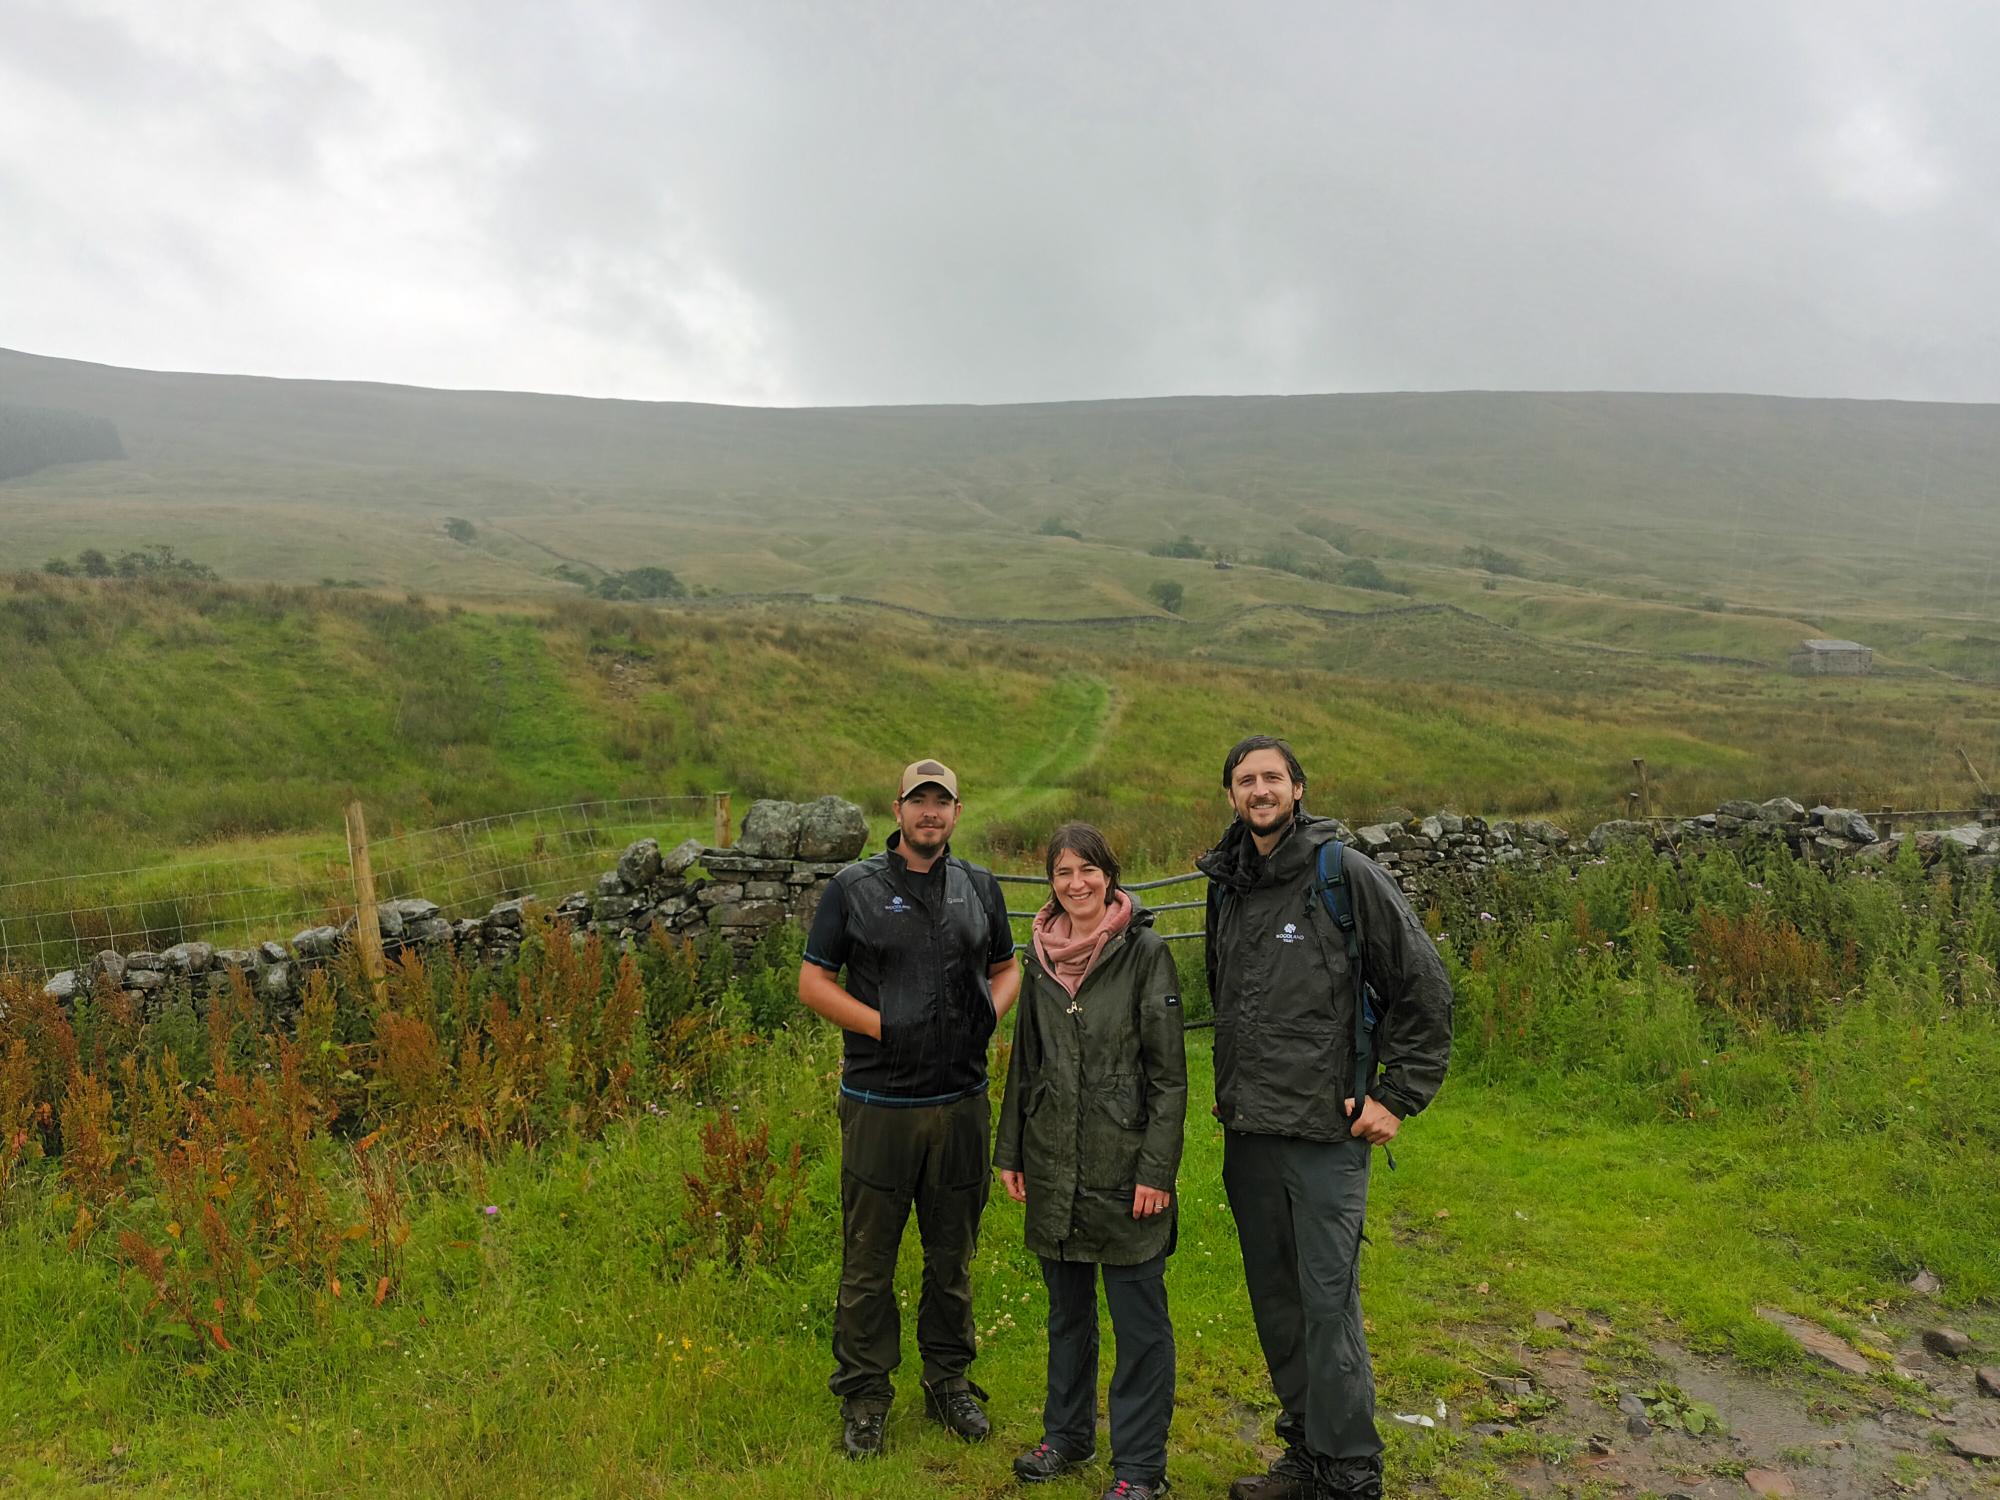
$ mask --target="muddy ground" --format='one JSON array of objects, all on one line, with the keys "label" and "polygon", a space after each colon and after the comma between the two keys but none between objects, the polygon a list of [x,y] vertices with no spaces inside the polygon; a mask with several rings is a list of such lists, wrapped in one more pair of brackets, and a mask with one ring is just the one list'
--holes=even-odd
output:
[{"label": "muddy ground", "polygon": [[[2000,1461],[1961,1456],[1953,1444],[2000,1453],[2000,1397],[1979,1385],[1979,1368],[2000,1366],[2000,1310],[1970,1311],[1906,1305],[1895,1310],[1899,1329],[1870,1329],[1878,1354],[1865,1374],[1851,1374],[1809,1354],[1804,1365],[1772,1374],[1748,1370],[1729,1358],[1704,1357],[1662,1336],[1622,1334],[1582,1316],[1540,1315],[1544,1327],[1480,1341],[1492,1355],[1488,1394],[1435,1422],[1499,1463],[1504,1479],[1526,1496],[1708,1499],[1762,1494],[1846,1500],[1923,1495],[1934,1500],[1993,1500],[2000,1495]],[[1972,1351],[1954,1359],[1924,1346],[1923,1333],[1942,1326],[1961,1328],[1973,1341]],[[1711,1409],[1722,1430],[1685,1431],[1688,1409],[1707,1427],[1706,1409]],[[1679,1389],[1663,1404],[1657,1399],[1665,1386]]]}]

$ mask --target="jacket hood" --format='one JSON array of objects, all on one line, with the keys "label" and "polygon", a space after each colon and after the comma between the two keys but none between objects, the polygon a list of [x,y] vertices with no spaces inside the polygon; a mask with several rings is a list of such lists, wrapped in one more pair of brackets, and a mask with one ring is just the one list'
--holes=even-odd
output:
[{"label": "jacket hood", "polygon": [[1268,857],[1258,854],[1249,826],[1239,818],[1232,822],[1214,847],[1196,861],[1197,868],[1214,883],[1240,892],[1247,890],[1266,877],[1279,882],[1305,873],[1321,844],[1340,836],[1341,826],[1335,819],[1300,813]]}]

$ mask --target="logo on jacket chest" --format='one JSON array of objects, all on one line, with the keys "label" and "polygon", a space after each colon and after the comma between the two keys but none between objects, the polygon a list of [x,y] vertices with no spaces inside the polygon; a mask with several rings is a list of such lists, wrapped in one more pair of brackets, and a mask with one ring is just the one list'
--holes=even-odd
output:
[{"label": "logo on jacket chest", "polygon": [[887,913],[899,915],[914,911],[914,905],[899,895],[894,895],[884,908]]},{"label": "logo on jacket chest", "polygon": [[1300,932],[1296,923],[1287,922],[1282,929],[1275,934],[1276,940],[1288,944],[1303,941],[1307,935]]}]

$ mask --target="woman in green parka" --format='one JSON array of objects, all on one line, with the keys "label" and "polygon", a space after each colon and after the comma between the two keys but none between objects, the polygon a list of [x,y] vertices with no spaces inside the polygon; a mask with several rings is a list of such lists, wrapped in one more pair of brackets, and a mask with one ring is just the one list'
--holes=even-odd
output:
[{"label": "woman in green parka", "polygon": [[1106,1500],[1151,1500],[1166,1492],[1166,1442],[1173,1407],[1175,1350],[1163,1273],[1177,1236],[1174,1185],[1181,1153],[1186,1100],[1186,1072],[1177,973],[1167,945],[1119,882],[1118,864],[1101,833],[1088,824],[1068,824],[1051,835],[1046,859],[1052,897],[1034,920],[993,1161],[1011,1198],[1026,1205],[1026,1244],[1039,1256],[1049,1295],[1049,1354],[1043,1440],[1013,1464],[1026,1483],[1053,1479],[1094,1458],[1098,1337],[1096,1283],[1100,1266],[1118,1351],[1108,1398],[1114,1475]]}]

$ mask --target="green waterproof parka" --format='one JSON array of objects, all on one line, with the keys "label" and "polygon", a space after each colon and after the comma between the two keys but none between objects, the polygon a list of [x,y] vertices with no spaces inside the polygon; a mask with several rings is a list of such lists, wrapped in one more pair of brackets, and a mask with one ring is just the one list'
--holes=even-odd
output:
[{"label": "green waterproof parka", "polygon": [[1182,1149],[1187,1083],[1178,976],[1166,943],[1152,928],[1152,913],[1140,909],[1126,930],[1110,940],[1073,999],[1028,947],[994,1157],[995,1169],[1022,1171],[1026,1184],[1026,1245],[1048,1259],[1135,1266],[1173,1248],[1178,1205],[1142,1220],[1131,1214],[1136,1185],[1173,1192]]}]

